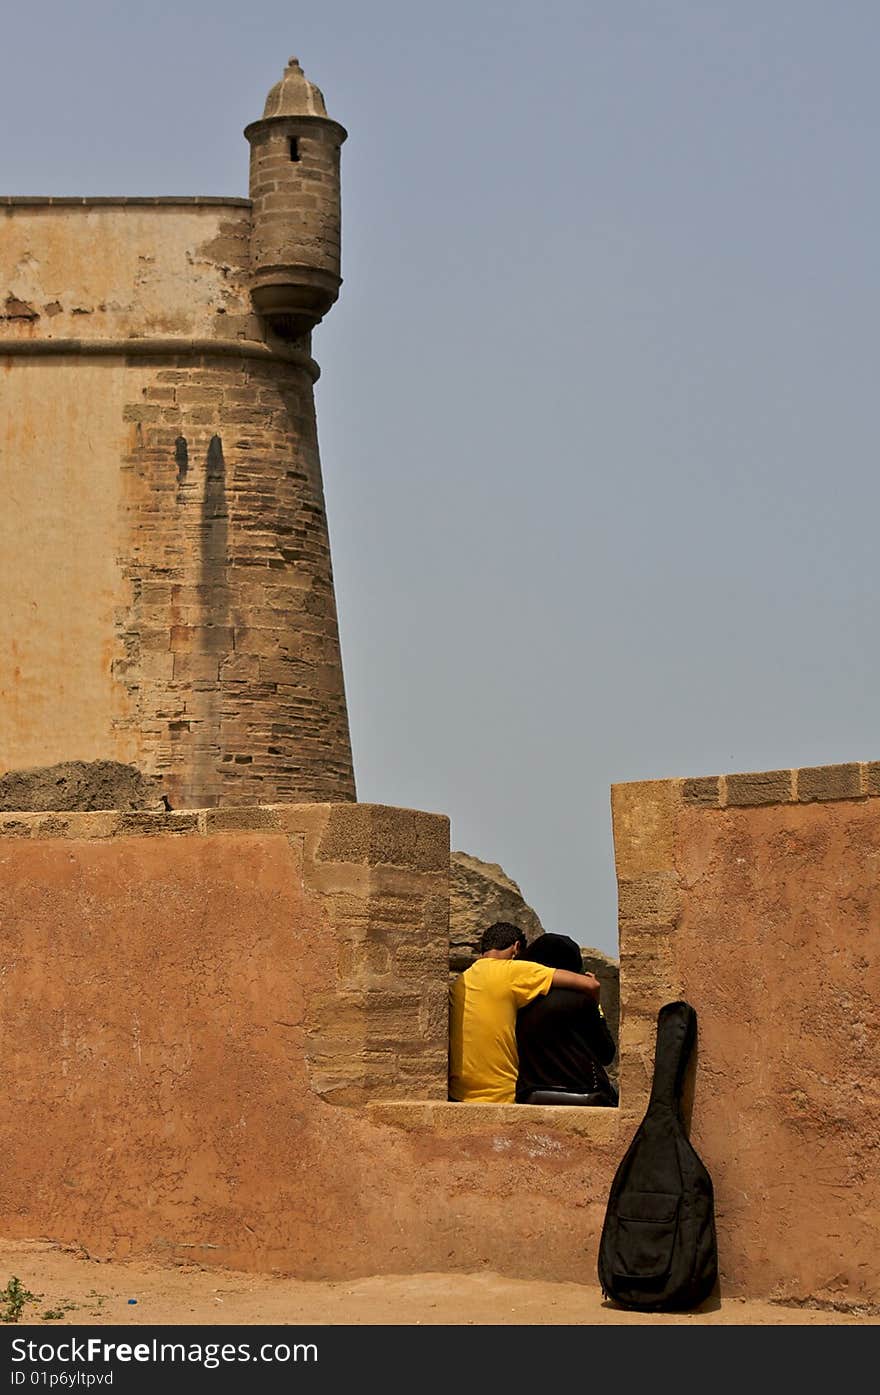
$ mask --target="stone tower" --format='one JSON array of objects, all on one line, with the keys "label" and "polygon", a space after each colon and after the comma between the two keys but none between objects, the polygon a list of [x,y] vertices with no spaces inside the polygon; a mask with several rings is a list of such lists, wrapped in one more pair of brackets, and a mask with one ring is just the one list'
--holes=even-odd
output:
[{"label": "stone tower", "polygon": [[346,132],[327,117],[320,95],[293,61],[247,133],[252,147],[251,198],[0,198],[0,473],[9,482],[0,527],[0,772],[65,761],[119,760],[160,778],[175,807],[350,800],[355,794],[314,407],[310,330],[337,298],[339,284],[339,148]]}]

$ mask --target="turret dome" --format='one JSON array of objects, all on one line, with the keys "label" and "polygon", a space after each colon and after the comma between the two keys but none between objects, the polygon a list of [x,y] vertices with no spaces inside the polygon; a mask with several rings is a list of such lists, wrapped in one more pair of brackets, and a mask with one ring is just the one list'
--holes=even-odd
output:
[{"label": "turret dome", "polygon": [[283,76],[270,90],[266,100],[263,118],[291,116],[327,116],[323,95],[319,88],[307,79],[296,57],[290,57]]}]

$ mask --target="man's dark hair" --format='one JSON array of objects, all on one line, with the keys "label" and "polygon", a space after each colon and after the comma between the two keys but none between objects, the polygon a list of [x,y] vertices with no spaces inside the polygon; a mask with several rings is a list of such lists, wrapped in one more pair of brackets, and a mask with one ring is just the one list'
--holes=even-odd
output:
[{"label": "man's dark hair", "polygon": [[562,969],[577,973],[583,973],[583,962],[580,948],[571,937],[552,933],[545,933],[537,938],[521,952],[520,957],[529,962],[534,962],[556,969]]},{"label": "man's dark hair", "polygon": [[483,933],[480,944],[480,951],[484,954],[492,950],[504,950],[519,942],[521,956],[525,947],[526,939],[524,932],[518,927],[512,924],[504,922],[497,922],[487,928]]}]

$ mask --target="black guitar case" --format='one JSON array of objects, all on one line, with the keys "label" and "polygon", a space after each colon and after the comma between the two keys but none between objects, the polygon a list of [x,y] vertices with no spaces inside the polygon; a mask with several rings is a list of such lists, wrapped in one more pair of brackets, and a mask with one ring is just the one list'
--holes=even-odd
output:
[{"label": "black guitar case", "polygon": [[712,1179],[687,1137],[681,1114],[681,1094],[688,1061],[696,1039],[697,1014],[687,1002],[679,1001],[664,1005],[659,1011],[652,1092],[646,1113],[612,1181],[599,1249],[598,1274],[604,1295],[627,1308],[646,1310],[686,1310],[697,1306],[712,1292],[717,1276],[717,1250]]}]

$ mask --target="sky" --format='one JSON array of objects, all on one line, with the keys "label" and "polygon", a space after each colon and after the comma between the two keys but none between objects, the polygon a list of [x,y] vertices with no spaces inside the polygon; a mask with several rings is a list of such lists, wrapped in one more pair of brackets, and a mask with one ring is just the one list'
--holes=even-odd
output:
[{"label": "sky", "polygon": [[609,791],[616,782],[879,758],[877,600],[880,578],[877,366],[880,329],[880,188],[876,174],[880,5],[861,0],[542,0],[541,5],[480,0],[323,0],[320,5],[277,0],[155,0],[139,8],[103,0],[2,3],[0,193],[247,195],[247,146],[241,133],[294,53],[350,135],[343,149],[343,292],[314,337],[319,430],[359,799],[448,813],[453,847],[503,865],[549,929],[615,953],[616,901]]}]

